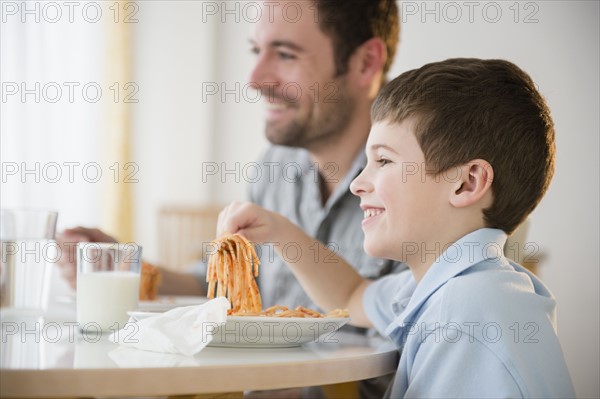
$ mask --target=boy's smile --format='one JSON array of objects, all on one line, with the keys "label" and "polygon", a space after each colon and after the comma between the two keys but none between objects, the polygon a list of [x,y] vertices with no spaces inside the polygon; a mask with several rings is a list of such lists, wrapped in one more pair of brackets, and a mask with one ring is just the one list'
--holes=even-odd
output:
[{"label": "boy's smile", "polygon": [[364,211],[364,218],[363,223],[370,219],[380,215],[384,210],[385,209],[381,209],[373,208],[367,205],[362,205],[361,207]]}]

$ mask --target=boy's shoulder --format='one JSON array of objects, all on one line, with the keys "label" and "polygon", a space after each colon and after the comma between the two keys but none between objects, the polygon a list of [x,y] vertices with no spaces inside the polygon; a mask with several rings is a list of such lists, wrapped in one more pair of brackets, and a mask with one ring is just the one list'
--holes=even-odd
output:
[{"label": "boy's shoulder", "polygon": [[570,397],[573,390],[564,358],[556,332],[555,317],[555,300],[541,281],[520,266],[503,259],[503,262],[481,262],[450,279],[430,296],[416,324],[413,340],[417,340],[416,345],[407,348],[409,353],[420,351],[432,353],[438,351],[446,356],[454,350],[456,361],[478,364],[482,371],[493,361],[500,362],[525,397]]},{"label": "boy's shoulder", "polygon": [[438,382],[445,376],[449,376],[447,386],[457,390],[455,396],[460,396],[553,397],[573,397],[573,388],[552,320],[555,306],[554,300],[529,273],[506,261],[492,265],[487,262],[481,262],[450,279],[429,297],[417,318],[406,329],[407,339],[403,349],[407,370],[412,370],[413,376],[428,375],[428,380],[414,389],[423,388],[428,393],[432,378]]},{"label": "boy's shoulder", "polygon": [[521,266],[504,259],[504,262],[485,261],[473,266],[448,281],[436,294],[432,300],[438,303],[439,320],[448,323],[458,323],[463,325],[476,322],[489,328],[496,328],[503,331],[519,325],[535,323],[539,328],[543,324],[553,330],[555,329],[555,313],[556,303],[554,298],[550,292],[540,280]]}]

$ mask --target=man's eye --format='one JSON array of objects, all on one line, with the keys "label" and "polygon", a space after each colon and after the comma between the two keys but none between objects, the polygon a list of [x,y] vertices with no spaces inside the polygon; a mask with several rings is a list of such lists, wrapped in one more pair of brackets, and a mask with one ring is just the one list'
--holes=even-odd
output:
[{"label": "man's eye", "polygon": [[260,51],[257,47],[252,47],[250,50],[251,53],[255,55],[258,55]]},{"label": "man's eye", "polygon": [[295,55],[291,54],[292,53],[283,52],[279,51],[278,54],[279,58],[285,60],[291,60],[296,59]]}]

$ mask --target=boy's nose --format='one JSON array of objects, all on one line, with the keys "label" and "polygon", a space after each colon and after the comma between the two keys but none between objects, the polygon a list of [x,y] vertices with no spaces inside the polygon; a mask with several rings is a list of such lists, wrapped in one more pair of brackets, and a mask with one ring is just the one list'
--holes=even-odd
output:
[{"label": "boy's nose", "polygon": [[364,170],[352,181],[350,185],[350,189],[353,194],[357,196],[361,196],[361,195],[372,191],[372,185],[369,181],[366,176],[366,169],[362,169]]}]

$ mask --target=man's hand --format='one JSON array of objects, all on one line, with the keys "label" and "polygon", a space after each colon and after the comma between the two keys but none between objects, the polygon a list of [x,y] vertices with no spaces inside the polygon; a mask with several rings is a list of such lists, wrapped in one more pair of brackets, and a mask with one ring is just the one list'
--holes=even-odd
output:
[{"label": "man's hand", "polygon": [[[225,208],[219,215],[217,230],[217,238],[227,233],[242,235],[251,242],[259,244],[274,243],[275,251],[286,263],[310,298],[320,307],[327,311],[338,308],[349,309],[354,325],[365,327],[371,327],[370,322],[366,316],[362,304],[362,296],[370,281],[364,279],[342,258],[314,238],[309,236],[301,229],[280,214],[268,211],[250,202],[242,203],[234,202]],[[294,243],[302,249],[320,248],[316,251],[305,251],[305,255],[295,258],[292,263],[281,251],[288,243]]]},{"label": "man's hand", "polygon": [[277,213],[269,211],[251,202],[233,202],[221,211],[218,218],[217,229],[217,238],[227,233],[234,234],[240,234],[250,241],[256,243],[262,244],[266,242],[270,242],[281,238],[281,234],[286,232],[295,226],[284,217]]},{"label": "man's hand", "polygon": [[76,278],[77,272],[76,259],[77,261],[76,247],[78,242],[117,242],[117,240],[98,229],[94,228],[77,227],[70,229],[65,229],[62,233],[58,234],[56,240],[60,247],[62,252],[58,263],[62,275],[72,288],[76,289]]}]

